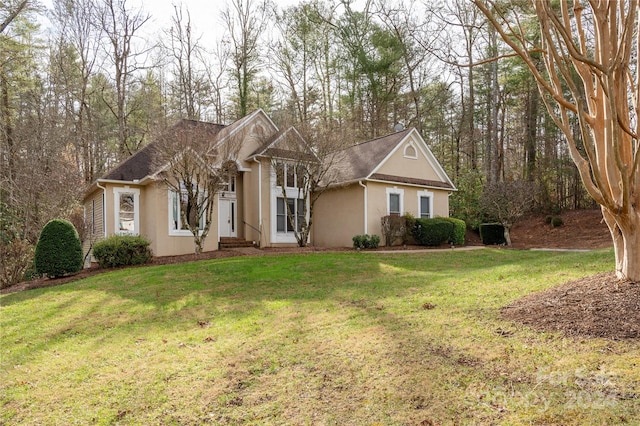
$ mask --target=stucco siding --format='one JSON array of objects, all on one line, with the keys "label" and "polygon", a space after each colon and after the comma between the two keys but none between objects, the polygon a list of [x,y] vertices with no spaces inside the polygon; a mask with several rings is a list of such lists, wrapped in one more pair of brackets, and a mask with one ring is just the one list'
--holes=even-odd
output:
[{"label": "stucco siding", "polygon": [[435,171],[425,154],[420,148],[420,144],[411,137],[399,145],[397,150],[375,171],[377,173],[395,176],[405,176],[415,178],[428,180],[441,181],[442,179]]},{"label": "stucco siding", "polygon": [[364,188],[356,183],[347,187],[325,191],[315,203],[312,229],[313,245],[321,247],[352,247],[352,236],[364,233]]},{"label": "stucco siding", "polygon": [[243,172],[242,182],[243,182],[241,194],[243,207],[241,211],[241,225],[244,232],[244,238],[249,241],[254,241],[262,246],[261,237],[261,227],[259,213],[259,179],[260,167],[258,163],[254,162],[250,163],[251,172]]},{"label": "stucco siding", "polygon": [[[143,198],[146,202],[140,206],[145,211],[141,215],[141,221],[147,222],[140,227],[146,231],[140,233],[151,241],[151,247],[155,256],[169,256],[194,253],[195,249],[193,235],[187,231],[183,231],[184,235],[170,235],[169,222],[169,189],[164,185],[160,183],[147,187]],[[217,205],[216,205],[212,219],[211,227],[205,240],[204,252],[218,249]]]},{"label": "stucco siding", "polygon": [[421,195],[432,197],[432,208],[431,217],[448,217],[449,213],[449,204],[448,191],[405,185],[395,185],[391,183],[387,184],[375,182],[368,182],[368,233],[377,235],[382,238],[381,225],[381,218],[389,213],[388,209],[389,207],[388,201],[390,192],[400,194],[400,201],[401,215],[408,213],[416,217],[420,217],[419,200]]}]

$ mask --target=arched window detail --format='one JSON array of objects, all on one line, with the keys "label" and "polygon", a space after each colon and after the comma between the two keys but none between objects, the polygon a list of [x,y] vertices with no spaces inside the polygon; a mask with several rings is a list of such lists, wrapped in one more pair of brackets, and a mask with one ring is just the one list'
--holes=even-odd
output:
[{"label": "arched window detail", "polygon": [[405,145],[404,152],[404,157],[406,158],[413,159],[417,159],[417,150],[413,144],[411,143],[407,143],[409,144]]}]

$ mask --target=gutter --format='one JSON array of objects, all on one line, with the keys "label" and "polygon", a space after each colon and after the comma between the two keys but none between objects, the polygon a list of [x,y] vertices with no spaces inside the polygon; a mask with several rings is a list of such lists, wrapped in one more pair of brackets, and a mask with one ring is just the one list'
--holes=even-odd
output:
[{"label": "gutter", "polygon": [[362,180],[359,180],[358,183],[364,190],[364,234],[368,234],[368,210],[367,212],[368,204],[368,190],[367,185],[363,184]]}]

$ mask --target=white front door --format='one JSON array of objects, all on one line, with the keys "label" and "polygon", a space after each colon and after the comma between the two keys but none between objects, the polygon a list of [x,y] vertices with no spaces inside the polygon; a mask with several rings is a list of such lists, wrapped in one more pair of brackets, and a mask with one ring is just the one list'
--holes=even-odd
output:
[{"label": "white front door", "polygon": [[224,199],[219,199],[219,237],[237,237],[237,217],[236,200]]}]

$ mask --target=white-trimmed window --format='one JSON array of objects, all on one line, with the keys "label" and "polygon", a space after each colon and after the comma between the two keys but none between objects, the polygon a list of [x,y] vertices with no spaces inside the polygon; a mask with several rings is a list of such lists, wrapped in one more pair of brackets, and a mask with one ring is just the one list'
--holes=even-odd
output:
[{"label": "white-trimmed window", "polygon": [[[180,193],[173,190],[169,190],[168,198],[169,200],[169,235],[192,235],[188,226],[190,224],[195,225],[198,221],[198,216],[200,216],[199,224],[198,225],[200,231],[204,230],[204,215],[198,215],[197,205],[193,205],[189,200],[187,192],[185,188],[182,188]],[[183,218],[183,213],[189,222],[189,223],[184,223]]]},{"label": "white-trimmed window", "polygon": [[139,200],[140,190],[137,188],[131,188],[126,186],[124,187],[113,188],[114,196],[115,233],[121,235],[139,235]]},{"label": "white-trimmed window", "polygon": [[303,188],[306,177],[306,171],[303,165],[298,165],[286,163],[278,164],[276,171],[276,185],[281,187],[284,182],[285,188]]},{"label": "white-trimmed window", "polygon": [[[306,176],[305,169],[302,165],[297,165],[289,163],[281,163],[272,167],[271,172],[271,211],[270,215],[271,231],[271,241],[274,243],[297,243],[294,230],[299,232],[308,222],[306,203],[309,201],[303,198],[303,192],[301,188],[304,185]],[[293,223],[289,220],[288,211],[292,211]]]},{"label": "white-trimmed window", "polygon": [[429,218],[433,217],[433,193],[428,191],[418,191],[418,218]]},{"label": "white-trimmed window", "polygon": [[224,193],[235,194],[236,192],[236,176],[234,175],[229,175],[225,181],[221,185],[220,191],[224,194]]},{"label": "white-trimmed window", "polygon": [[404,150],[404,157],[407,158],[412,159],[416,159],[418,158],[417,151],[416,147],[410,142],[405,145]]},{"label": "white-trimmed window", "polygon": [[[277,197],[276,221],[277,225],[277,233],[287,233],[295,231],[300,232],[302,228],[306,223],[305,217],[304,200],[302,199],[286,199],[286,203],[284,197]],[[288,214],[290,211],[293,218],[293,225],[289,219]]]},{"label": "white-trimmed window", "polygon": [[401,216],[404,212],[404,189],[392,188],[386,188],[387,200],[387,215],[396,215]]}]

